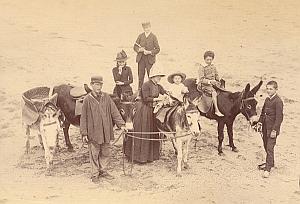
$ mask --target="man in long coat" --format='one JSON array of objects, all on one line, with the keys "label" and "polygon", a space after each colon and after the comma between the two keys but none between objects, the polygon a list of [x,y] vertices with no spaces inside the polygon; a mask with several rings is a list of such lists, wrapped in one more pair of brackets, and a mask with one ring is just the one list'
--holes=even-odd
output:
[{"label": "man in long coat", "polygon": [[88,143],[90,161],[92,169],[92,175],[91,180],[94,182],[98,182],[100,177],[105,177],[109,179],[114,179],[111,175],[107,173],[106,168],[111,154],[110,149],[110,141],[114,139],[113,130],[113,123],[117,125],[121,129],[125,130],[125,123],[122,118],[116,106],[113,101],[108,94],[101,91],[103,83],[103,78],[100,76],[95,76],[91,78],[91,84],[93,91],[87,95],[84,99],[83,104],[80,125],[80,131],[84,142]]}]

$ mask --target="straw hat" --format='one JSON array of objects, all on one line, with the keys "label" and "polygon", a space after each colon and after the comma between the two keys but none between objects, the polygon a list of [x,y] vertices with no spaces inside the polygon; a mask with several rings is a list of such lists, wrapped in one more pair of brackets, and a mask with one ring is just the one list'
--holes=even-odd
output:
[{"label": "straw hat", "polygon": [[154,76],[159,76],[163,77],[166,75],[164,74],[163,73],[159,71],[159,69],[152,67],[152,69],[150,71],[149,78],[156,77]]},{"label": "straw hat", "polygon": [[170,84],[174,83],[173,78],[175,76],[181,76],[183,82],[186,78],[186,74],[183,73],[178,71],[178,72],[173,73],[170,75],[169,75],[167,79],[169,83],[172,83]]}]

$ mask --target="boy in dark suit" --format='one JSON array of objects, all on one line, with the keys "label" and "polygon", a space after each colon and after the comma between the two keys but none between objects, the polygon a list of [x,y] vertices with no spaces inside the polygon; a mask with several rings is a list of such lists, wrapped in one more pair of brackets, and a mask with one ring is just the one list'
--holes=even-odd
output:
[{"label": "boy in dark suit", "polygon": [[152,66],[155,62],[156,60],[156,56],[160,51],[160,47],[158,43],[157,37],[151,32],[151,26],[150,22],[145,22],[141,24],[145,32],[139,35],[133,48],[134,50],[137,54],[136,61],[138,64],[138,76],[139,80],[138,89],[140,90],[144,81],[145,71],[146,69],[147,73],[148,77],[149,77],[150,70]]},{"label": "boy in dark suit", "polygon": [[266,89],[268,96],[265,100],[259,120],[257,126],[262,128],[264,148],[266,152],[266,163],[261,164],[257,167],[261,170],[264,170],[263,178],[269,178],[271,168],[274,167],[274,145],[275,147],[277,137],[280,133],[280,127],[283,120],[283,103],[280,97],[277,95],[278,85],[276,81],[269,81],[266,86]]}]

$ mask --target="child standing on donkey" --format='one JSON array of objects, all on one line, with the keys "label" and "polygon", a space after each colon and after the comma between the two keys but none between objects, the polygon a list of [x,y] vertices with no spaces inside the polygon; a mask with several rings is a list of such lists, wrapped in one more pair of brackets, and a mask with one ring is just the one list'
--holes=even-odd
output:
[{"label": "child standing on donkey", "polygon": [[271,168],[274,167],[274,149],[278,135],[280,134],[280,127],[283,120],[283,103],[281,99],[277,94],[278,86],[277,81],[269,81],[266,86],[266,89],[268,96],[265,100],[259,120],[257,124],[257,127],[262,130],[264,148],[266,152],[266,162],[257,166],[259,169],[264,171],[263,177],[268,179],[270,172]]},{"label": "child standing on donkey", "polygon": [[220,111],[217,104],[217,93],[215,89],[214,90],[213,85],[220,87],[221,84],[220,81],[217,69],[216,68],[212,63],[213,60],[215,55],[213,51],[206,51],[204,54],[204,60],[207,66],[203,66],[200,64],[195,65],[198,67],[198,90],[207,93],[212,96],[213,103],[215,108],[215,114],[220,117],[224,116]]}]

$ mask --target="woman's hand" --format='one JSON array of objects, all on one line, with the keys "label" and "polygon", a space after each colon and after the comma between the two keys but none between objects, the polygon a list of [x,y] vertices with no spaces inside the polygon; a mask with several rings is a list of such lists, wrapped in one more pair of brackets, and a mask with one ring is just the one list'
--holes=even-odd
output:
[{"label": "woman's hand", "polygon": [[153,98],[153,100],[154,102],[161,101],[161,98]]},{"label": "woman's hand", "polygon": [[210,84],[212,85],[216,85],[217,81],[215,80],[210,80]]},{"label": "woman's hand", "polygon": [[151,54],[151,51],[144,50],[144,55],[148,55]]},{"label": "woman's hand", "polygon": [[82,136],[82,140],[83,144],[87,144],[88,142],[88,137],[89,136],[86,135]]},{"label": "woman's hand", "polygon": [[144,47],[140,47],[138,50],[138,52],[144,52],[145,50],[145,48]]},{"label": "woman's hand", "polygon": [[116,81],[116,85],[124,85],[124,82],[118,81]]}]

